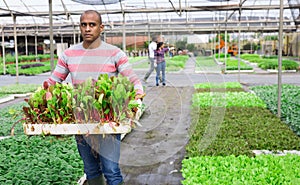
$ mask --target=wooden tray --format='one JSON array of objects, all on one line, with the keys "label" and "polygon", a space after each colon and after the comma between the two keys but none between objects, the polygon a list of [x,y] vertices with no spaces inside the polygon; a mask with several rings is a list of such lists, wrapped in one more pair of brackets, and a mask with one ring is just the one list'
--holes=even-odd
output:
[{"label": "wooden tray", "polygon": [[129,133],[131,130],[131,125],[129,124],[120,124],[119,126],[114,122],[111,122],[107,123],[100,123],[78,124],[28,124],[24,123],[23,126],[24,131],[26,135],[77,135],[96,134],[120,134]]}]

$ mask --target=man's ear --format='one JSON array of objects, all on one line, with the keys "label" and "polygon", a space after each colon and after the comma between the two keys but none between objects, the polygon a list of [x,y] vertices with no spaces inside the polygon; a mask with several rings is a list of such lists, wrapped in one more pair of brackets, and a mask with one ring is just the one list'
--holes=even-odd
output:
[{"label": "man's ear", "polygon": [[104,25],[102,23],[99,28],[101,33],[102,32],[104,31]]}]

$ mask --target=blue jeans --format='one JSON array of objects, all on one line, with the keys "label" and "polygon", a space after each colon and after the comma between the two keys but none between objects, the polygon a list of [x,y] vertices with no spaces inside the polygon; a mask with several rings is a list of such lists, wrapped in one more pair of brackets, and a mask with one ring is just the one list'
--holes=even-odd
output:
[{"label": "blue jeans", "polygon": [[165,74],[166,62],[164,61],[165,62],[158,63],[156,69],[156,84],[160,83],[159,82],[160,71],[161,73],[162,71],[162,83],[165,84]]},{"label": "blue jeans", "polygon": [[75,138],[77,143],[77,147],[84,164],[84,171],[87,176],[87,179],[92,179],[104,174],[108,185],[115,185],[119,184],[123,182],[123,178],[121,174],[121,171],[119,167],[120,151],[120,142],[121,134],[116,134],[112,135],[108,134],[106,135],[88,135],[90,136],[76,135]]}]

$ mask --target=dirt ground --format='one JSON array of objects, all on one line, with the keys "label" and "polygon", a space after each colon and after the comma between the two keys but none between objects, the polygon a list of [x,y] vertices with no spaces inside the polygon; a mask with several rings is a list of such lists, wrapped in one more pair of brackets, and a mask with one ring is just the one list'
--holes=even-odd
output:
[{"label": "dirt ground", "polygon": [[163,87],[162,86],[158,87],[148,87],[146,92],[147,94],[144,100],[146,106],[146,110],[140,120],[142,127],[137,127],[123,139],[121,151],[121,158],[120,163],[126,185],[179,185],[183,179],[180,172],[181,164],[185,154],[185,146],[188,141],[188,129],[190,122],[190,110],[193,88],[189,87],[173,87],[169,86]]}]

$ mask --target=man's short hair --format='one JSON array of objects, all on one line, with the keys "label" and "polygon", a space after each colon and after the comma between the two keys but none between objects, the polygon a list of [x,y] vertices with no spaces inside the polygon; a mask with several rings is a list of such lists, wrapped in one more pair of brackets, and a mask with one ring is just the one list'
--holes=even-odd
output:
[{"label": "man's short hair", "polygon": [[157,36],[153,36],[152,39],[152,41],[157,42],[158,40]]},{"label": "man's short hair", "polygon": [[94,10],[87,10],[85,11],[81,14],[80,19],[81,21],[82,16],[85,14],[89,14],[93,13],[97,14],[97,15],[99,19],[100,24],[102,24],[102,19],[101,15],[98,11]]}]

